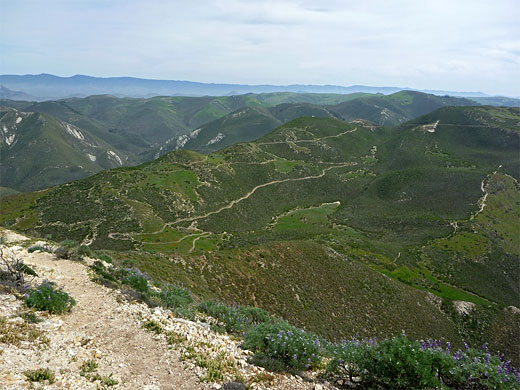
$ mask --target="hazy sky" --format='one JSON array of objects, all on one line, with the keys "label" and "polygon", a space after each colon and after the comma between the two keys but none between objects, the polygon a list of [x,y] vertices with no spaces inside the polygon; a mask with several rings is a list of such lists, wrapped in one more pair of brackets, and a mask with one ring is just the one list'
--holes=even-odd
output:
[{"label": "hazy sky", "polygon": [[320,84],[393,86],[461,91],[479,91],[520,97],[520,0],[286,0],[202,0],[184,1],[168,0],[0,0],[0,74],[50,73],[62,76],[81,74],[97,76],[129,76],[146,78],[254,84]]}]

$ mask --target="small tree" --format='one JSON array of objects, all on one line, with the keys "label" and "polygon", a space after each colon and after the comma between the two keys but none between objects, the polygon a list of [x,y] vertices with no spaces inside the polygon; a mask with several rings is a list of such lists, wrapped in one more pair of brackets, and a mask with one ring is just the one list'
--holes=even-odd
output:
[{"label": "small tree", "polygon": [[23,286],[25,283],[25,274],[28,267],[24,263],[22,258],[15,255],[12,251],[8,251],[5,247],[0,246],[0,279],[6,280],[16,286]]}]

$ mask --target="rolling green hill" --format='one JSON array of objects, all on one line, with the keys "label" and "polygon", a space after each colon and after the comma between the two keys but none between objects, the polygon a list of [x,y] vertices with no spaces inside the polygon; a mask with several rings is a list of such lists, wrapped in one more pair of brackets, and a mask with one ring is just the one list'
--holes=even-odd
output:
[{"label": "rolling green hill", "polygon": [[[338,117],[342,115],[351,119],[368,119],[383,123],[398,123],[446,104],[458,104],[467,103],[464,99],[439,97],[415,92],[404,91],[397,94],[386,96],[362,94],[340,95],[334,94],[273,93],[218,97],[157,97],[148,99],[120,98],[104,95],[39,102],[0,101],[0,106],[10,107],[22,112],[46,114],[49,121],[68,123],[80,132],[96,138],[96,143],[103,143],[103,148],[119,155],[122,165],[129,166],[152,160],[172,150],[183,148],[208,153],[239,142],[254,140],[266,134],[274,128],[300,116],[321,116]],[[51,185],[81,178],[98,171],[103,164],[90,164],[74,158],[68,153],[67,164],[57,164],[56,157],[33,160],[25,161],[19,173],[6,176],[1,182],[15,190],[22,191],[45,188]],[[53,174],[36,181],[32,175],[24,175],[24,171],[36,171],[47,169]],[[39,132],[39,121],[24,122],[24,132]],[[29,146],[20,144],[30,140],[29,136],[17,139],[17,152]],[[27,128],[28,122],[37,126],[32,130]],[[59,154],[60,146],[56,146],[52,151]],[[343,102],[334,106],[324,106],[324,104]],[[379,119],[381,112],[385,113],[384,120]],[[390,108],[381,109],[381,103]],[[68,142],[60,139],[62,145]]]},{"label": "rolling green hill", "polygon": [[293,120],[254,142],[238,144],[205,156],[188,150],[171,152],[150,163],[102,172],[85,179],[36,193],[6,196],[0,200],[0,222],[7,227],[59,240],[74,239],[96,248],[112,251],[113,256],[162,279],[183,283],[200,296],[257,305],[330,338],[397,334],[404,330],[412,337],[445,337],[459,344],[465,339],[474,343],[488,341],[492,347],[518,357],[518,309],[520,293],[518,222],[520,111],[516,108],[468,107],[445,107],[396,127],[375,127],[362,121],[346,122],[333,118],[306,117]]},{"label": "rolling green hill", "polygon": [[468,106],[477,105],[479,104],[469,99],[447,96],[444,97],[412,91],[402,91],[389,95],[375,95],[360,98],[335,105],[329,107],[330,110],[339,114],[344,120],[363,119],[368,120],[378,125],[396,125],[411,119],[428,113],[444,106]]},{"label": "rolling green hill", "polygon": [[[203,125],[188,134],[187,138],[183,138],[181,142],[185,142],[182,148],[196,151],[202,153],[209,153],[240,142],[251,141],[263,136],[277,127],[289,121],[303,116],[332,117],[336,115],[323,107],[309,104],[294,103],[290,104],[287,103],[265,108],[257,107],[249,107],[243,108],[216,120]],[[178,143],[177,147],[169,150],[178,149]]]}]

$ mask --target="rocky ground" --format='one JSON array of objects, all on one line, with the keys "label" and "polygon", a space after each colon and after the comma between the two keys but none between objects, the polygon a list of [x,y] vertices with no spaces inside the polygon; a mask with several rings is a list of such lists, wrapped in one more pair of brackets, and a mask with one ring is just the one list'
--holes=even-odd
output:
[{"label": "rocky ground", "polygon": [[[190,321],[175,317],[170,311],[160,308],[153,308],[131,299],[125,293],[110,289],[93,282],[87,265],[91,260],[80,262],[58,259],[50,253],[36,251],[29,254],[26,249],[28,239],[9,231],[0,231],[6,242],[4,249],[19,257],[39,275],[29,282],[35,286],[45,279],[54,282],[73,297],[77,303],[70,313],[59,315],[52,315],[41,312],[33,313],[23,306],[23,295],[8,287],[0,291],[0,378],[0,388],[8,390],[37,388],[54,389],[144,389],[148,390],[185,389],[214,389],[237,388],[229,385],[231,381],[242,381],[251,389],[333,389],[333,385],[318,382],[311,373],[306,377],[272,373],[248,363],[251,352],[240,348],[241,340],[213,332],[206,318]],[[28,381],[26,371],[47,367],[55,374],[54,383]]]}]

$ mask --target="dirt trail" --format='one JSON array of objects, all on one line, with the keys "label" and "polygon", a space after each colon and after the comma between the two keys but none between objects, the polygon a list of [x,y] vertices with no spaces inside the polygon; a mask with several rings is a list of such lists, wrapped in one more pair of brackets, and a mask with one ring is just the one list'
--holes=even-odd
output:
[{"label": "dirt trail", "polygon": [[216,210],[207,213],[202,215],[192,217],[182,218],[172,222],[166,223],[164,227],[160,230],[156,232],[147,234],[159,233],[163,232],[166,227],[175,225],[181,222],[193,221],[206,218],[209,216],[220,213],[224,210],[232,208],[234,205],[247,199],[257,191],[258,189],[276,184],[279,184],[287,182],[308,180],[321,178],[321,177],[325,176],[326,172],[332,169],[345,167],[352,166],[352,163],[346,163],[324,168],[320,174],[296,178],[280,179],[261,184],[256,186],[246,194],[239,198],[232,201],[226,205]]},{"label": "dirt trail", "polygon": [[[92,342],[95,346],[95,355],[108,358],[109,366],[108,368],[120,382],[116,389],[144,389],[153,390],[198,389],[204,388],[194,374],[184,369],[177,352],[168,348],[166,344],[155,340],[152,334],[141,327],[141,321],[116,300],[117,293],[91,281],[86,266],[75,262],[64,260],[59,260],[47,253],[36,252],[24,256],[26,264],[32,267],[42,276],[55,282],[76,299],[77,303],[73,310],[68,314],[56,317],[56,322],[63,321],[58,329],[52,331],[53,349],[57,351],[57,355],[70,349],[71,334]],[[42,355],[41,366],[49,366]],[[61,358],[57,357],[55,363],[59,364]],[[56,367],[56,372],[60,369],[69,367]],[[1,362],[4,355],[0,355]]]}]

